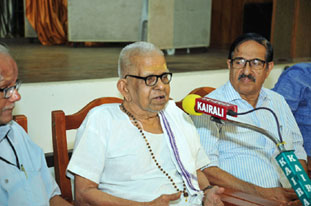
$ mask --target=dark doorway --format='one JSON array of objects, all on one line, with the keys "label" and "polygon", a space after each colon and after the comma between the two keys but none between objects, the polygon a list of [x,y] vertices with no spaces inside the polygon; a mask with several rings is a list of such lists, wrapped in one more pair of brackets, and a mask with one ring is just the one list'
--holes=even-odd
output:
[{"label": "dark doorway", "polygon": [[10,38],[19,37],[23,37],[24,35],[24,15],[23,0],[0,0],[0,37]]},{"label": "dark doorway", "polygon": [[252,32],[258,33],[270,40],[271,26],[272,16],[272,12],[273,4],[271,3],[247,3],[249,4],[245,4],[244,8],[243,25],[243,33]]}]

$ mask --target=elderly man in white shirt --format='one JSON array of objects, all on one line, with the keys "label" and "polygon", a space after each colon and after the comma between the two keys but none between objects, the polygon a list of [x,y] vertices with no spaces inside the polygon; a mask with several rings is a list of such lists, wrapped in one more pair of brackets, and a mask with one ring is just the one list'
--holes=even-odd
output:
[{"label": "elderly man in white shirt", "polygon": [[210,162],[200,144],[199,137],[190,117],[180,110],[169,97],[172,74],[168,71],[163,52],[150,43],[144,42],[136,42],[124,48],[121,52],[119,60],[119,79],[117,86],[124,99],[123,104],[105,104],[90,111],[78,131],[74,151],[67,170],[70,177],[74,175],[75,181],[76,205],[144,205],[157,206],[174,205],[178,206],[191,205],[223,205],[219,195],[223,192],[223,188],[211,187],[207,179],[200,169]]}]

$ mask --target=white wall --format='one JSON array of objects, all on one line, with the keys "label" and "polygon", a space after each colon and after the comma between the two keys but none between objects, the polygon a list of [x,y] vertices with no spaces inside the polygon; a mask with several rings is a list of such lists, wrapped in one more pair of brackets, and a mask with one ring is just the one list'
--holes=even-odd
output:
[{"label": "white wall", "polygon": [[[29,134],[35,143],[36,143],[46,152],[53,152],[52,141],[51,118],[51,111],[61,109],[67,114],[75,113],[92,100],[99,97],[110,96],[120,97],[120,96],[116,87],[117,78],[107,78],[105,79],[86,80],[76,81],[58,82],[36,83],[27,83],[23,84],[20,90],[22,97],[21,101],[17,102],[14,114],[23,114],[27,116],[28,120],[28,130]],[[202,71],[198,72],[176,73],[173,77],[171,84],[171,97],[177,101],[182,99],[189,92],[193,89],[198,87],[205,86],[218,87],[225,83],[228,79],[228,72],[227,68],[222,70]],[[277,80],[285,65],[276,65],[266,81],[264,86],[268,88],[272,88]],[[74,136],[75,132],[69,132],[68,136],[69,147],[72,148],[74,140]]]}]

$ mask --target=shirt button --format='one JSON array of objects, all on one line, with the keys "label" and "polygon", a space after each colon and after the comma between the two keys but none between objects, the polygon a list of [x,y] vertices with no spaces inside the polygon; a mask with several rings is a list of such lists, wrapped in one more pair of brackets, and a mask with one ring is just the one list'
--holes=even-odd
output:
[{"label": "shirt button", "polygon": [[10,182],[9,181],[8,179],[5,179],[5,182],[6,184]]}]

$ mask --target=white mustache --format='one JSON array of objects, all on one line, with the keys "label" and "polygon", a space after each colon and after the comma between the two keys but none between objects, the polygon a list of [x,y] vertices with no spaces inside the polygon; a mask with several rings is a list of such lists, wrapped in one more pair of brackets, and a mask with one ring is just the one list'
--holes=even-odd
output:
[{"label": "white mustache", "polygon": [[13,110],[15,106],[14,102],[13,104],[10,105],[3,108],[2,111],[9,110]]}]

